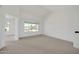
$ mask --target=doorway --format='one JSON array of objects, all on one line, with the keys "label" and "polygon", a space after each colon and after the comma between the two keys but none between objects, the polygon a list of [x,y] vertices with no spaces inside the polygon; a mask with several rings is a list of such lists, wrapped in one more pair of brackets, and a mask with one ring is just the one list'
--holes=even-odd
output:
[{"label": "doorway", "polygon": [[18,19],[10,15],[6,15],[5,20],[6,20],[5,25],[5,39],[6,43],[9,42],[18,40]]}]

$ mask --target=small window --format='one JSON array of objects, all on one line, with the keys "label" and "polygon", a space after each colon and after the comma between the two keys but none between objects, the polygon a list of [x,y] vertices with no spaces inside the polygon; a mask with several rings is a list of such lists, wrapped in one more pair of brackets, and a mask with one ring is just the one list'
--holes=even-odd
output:
[{"label": "small window", "polygon": [[8,32],[9,32],[10,28],[8,27],[10,27],[10,23],[8,21],[7,24],[5,26],[5,31]]},{"label": "small window", "polygon": [[38,29],[39,25],[38,24],[30,23],[24,23],[24,32],[38,32]]}]

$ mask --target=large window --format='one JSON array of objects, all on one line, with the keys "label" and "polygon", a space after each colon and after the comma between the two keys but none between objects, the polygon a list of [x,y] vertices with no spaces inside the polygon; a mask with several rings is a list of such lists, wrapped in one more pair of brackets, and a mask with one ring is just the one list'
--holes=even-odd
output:
[{"label": "large window", "polygon": [[38,32],[39,28],[39,25],[34,23],[32,23],[24,22],[24,32]]}]

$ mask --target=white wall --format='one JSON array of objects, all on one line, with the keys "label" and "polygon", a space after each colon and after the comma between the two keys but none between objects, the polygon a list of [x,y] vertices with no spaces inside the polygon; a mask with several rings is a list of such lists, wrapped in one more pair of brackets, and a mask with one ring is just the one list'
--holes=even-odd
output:
[{"label": "white wall", "polygon": [[4,8],[0,7],[0,49],[5,46],[5,42],[4,37],[5,37],[4,34],[4,15],[3,17],[4,13],[3,9]]},{"label": "white wall", "polygon": [[5,46],[4,41],[4,29],[3,22],[4,22],[1,14],[0,17],[0,49]]},{"label": "white wall", "polygon": [[[74,25],[73,25],[75,20],[75,22],[79,22],[78,21],[79,19],[79,15],[78,6],[74,7],[76,6],[59,6],[55,9],[52,8],[54,7],[51,7],[52,11],[51,9],[52,13],[51,12],[50,16],[48,16],[45,22],[45,27],[44,31],[45,29],[45,34],[53,37],[59,38],[64,40],[73,42],[74,40],[74,31],[75,31],[77,27]],[[56,7],[56,6],[55,5],[55,7]],[[58,9],[57,10],[57,8],[58,8]],[[76,20],[77,20],[77,21],[76,21]],[[78,24],[78,23],[77,23],[77,24]]]}]

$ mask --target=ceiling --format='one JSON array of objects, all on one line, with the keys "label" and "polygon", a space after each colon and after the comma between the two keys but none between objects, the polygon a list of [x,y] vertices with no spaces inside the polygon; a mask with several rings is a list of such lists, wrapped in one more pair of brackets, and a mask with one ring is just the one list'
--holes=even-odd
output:
[{"label": "ceiling", "polygon": [[51,11],[51,12],[54,11],[62,10],[74,8],[79,8],[79,5],[43,5],[42,7]]},{"label": "ceiling", "polygon": [[28,18],[33,19],[42,20],[43,19],[49,14],[55,11],[58,11],[62,9],[63,11],[63,9],[66,10],[73,7],[77,7],[79,6],[75,6],[71,5],[73,6],[65,5],[6,5],[5,4],[4,9],[6,12],[4,13],[8,14],[18,17],[18,16],[25,19],[30,19]]},{"label": "ceiling", "polygon": [[37,5],[39,6],[35,5],[28,5],[24,6],[20,6],[21,17],[24,17],[22,18],[26,17],[27,19],[27,17],[34,18],[40,18],[40,19],[44,17],[45,15],[49,13],[49,11],[43,8],[42,7],[42,6]]},{"label": "ceiling", "polygon": [[34,19],[32,18],[36,19],[34,18],[39,19],[40,19],[40,20],[46,16],[50,11],[48,9],[41,7],[43,6],[35,5],[6,5],[5,4],[4,9],[6,12],[4,13],[11,15],[18,17],[18,16],[25,19],[29,18]]}]

